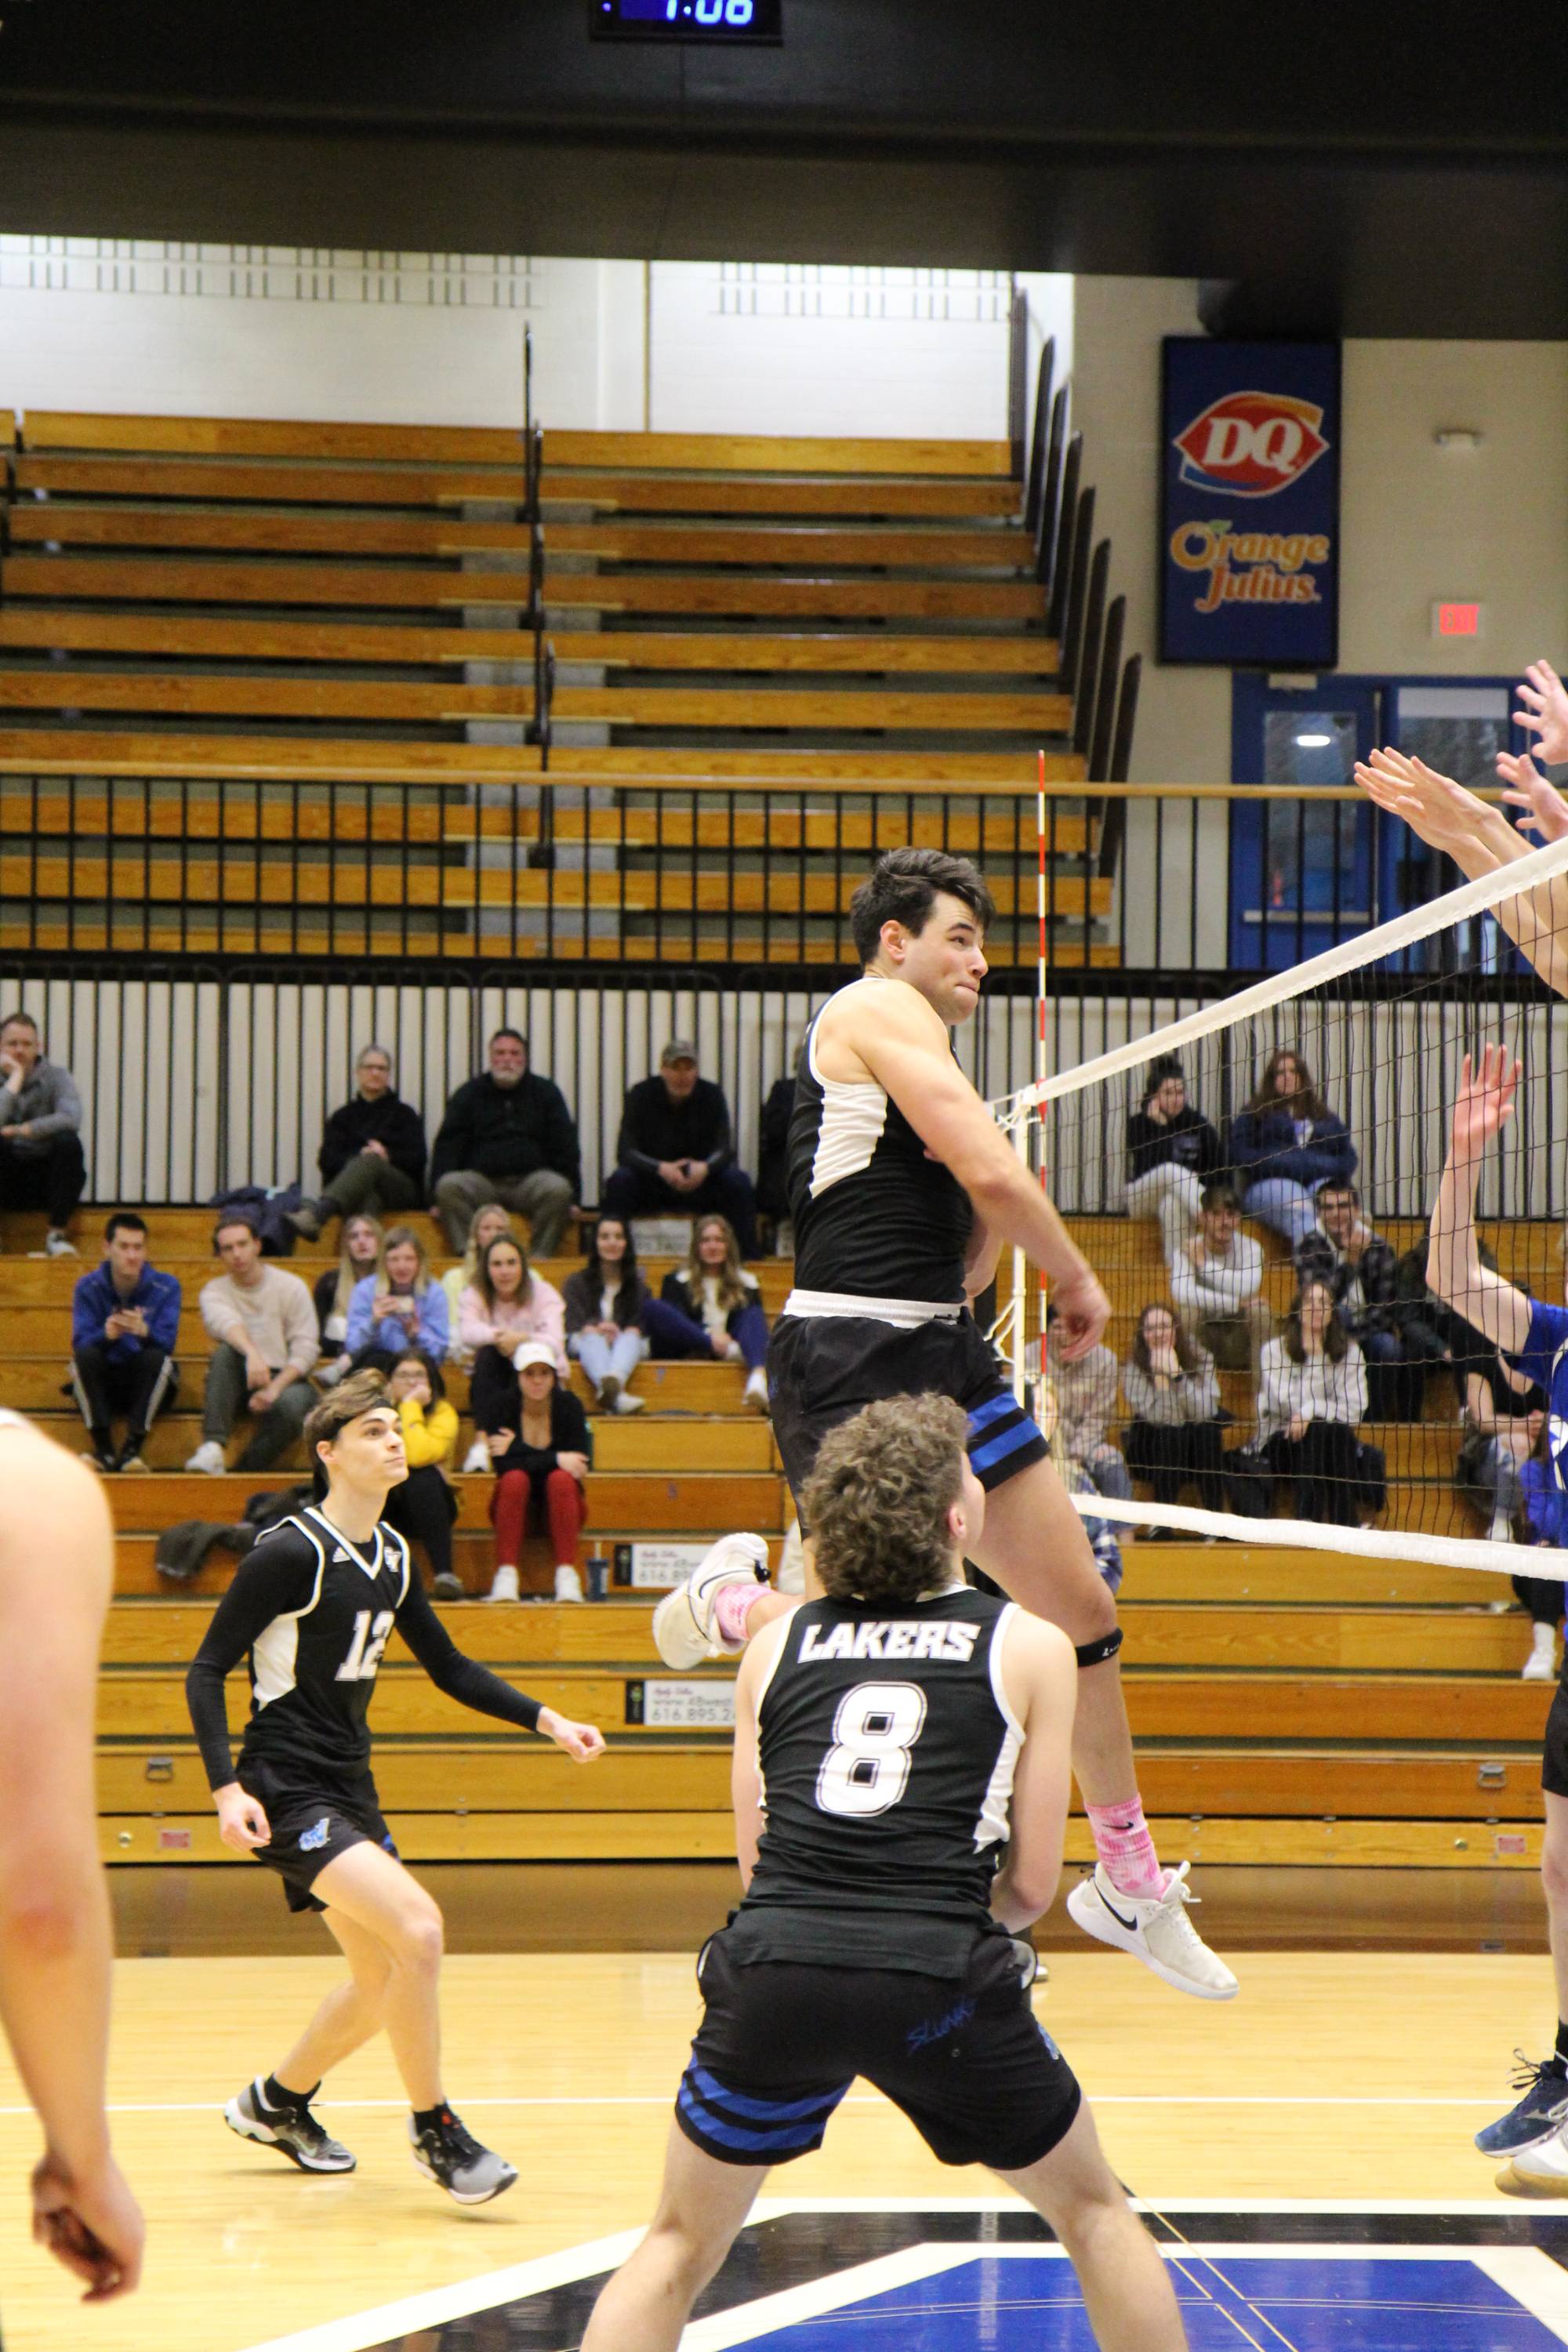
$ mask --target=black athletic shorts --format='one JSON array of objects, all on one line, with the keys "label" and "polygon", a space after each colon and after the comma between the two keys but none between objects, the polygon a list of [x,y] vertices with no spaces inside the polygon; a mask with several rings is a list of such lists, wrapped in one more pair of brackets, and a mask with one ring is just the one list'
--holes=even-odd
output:
[{"label": "black athletic shorts", "polygon": [[858,2075],[865,2077],[909,2117],[941,2163],[1019,2170],[1039,2160],[1062,2140],[1078,2113],[1082,2095],[1071,2070],[1035,2018],[1008,1939],[980,1935],[966,1974],[958,1978],[787,1961],[739,1962],[720,1933],[709,1941],[697,1965],[707,2010],[678,2094],[676,2121],[687,2137],[718,2162],[770,2167],[819,2147],[828,2120]]},{"label": "black athletic shorts", "polygon": [[956,1319],[935,1318],[910,1329],[871,1317],[779,1317],[770,1339],[767,1367],[772,1427],[797,1508],[821,1443],[829,1431],[870,1402],[902,1393],[941,1393],[954,1399],[968,1413],[970,1465],[983,1487],[993,1490],[1048,1454],[1047,1442],[1016,1401],[1001,1360],[967,1310]]},{"label": "black athletic shorts", "polygon": [[1542,1785],[1544,1791],[1568,1799],[1568,1685],[1560,1681],[1553,1696],[1546,1725],[1542,1755]]},{"label": "black athletic shorts", "polygon": [[294,1780],[263,1758],[244,1758],[236,1774],[241,1784],[266,1810],[271,1837],[268,1845],[255,1850],[255,1858],[280,1874],[289,1909],[297,1913],[328,1908],[311,1891],[315,1880],[327,1864],[362,1842],[375,1843],[395,1858],[396,1848],[380,1807],[374,1779],[368,1770],[353,1778]]}]

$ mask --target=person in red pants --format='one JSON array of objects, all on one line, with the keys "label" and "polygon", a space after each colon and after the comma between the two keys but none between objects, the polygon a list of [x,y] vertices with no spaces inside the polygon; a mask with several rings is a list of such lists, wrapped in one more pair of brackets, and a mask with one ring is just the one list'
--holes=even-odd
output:
[{"label": "person in red pants", "polygon": [[484,1433],[497,1475],[489,1513],[496,1531],[498,1562],[489,1598],[496,1601],[520,1599],[519,1568],[522,1541],[531,1521],[549,1532],[555,1558],[554,1595],[557,1601],[582,1601],[584,1593],[576,1563],[577,1542],[586,1517],[585,1480],[591,1463],[591,1440],[584,1408],[574,1393],[558,1381],[554,1350],[543,1342],[529,1341],[520,1348],[514,1359],[521,1393],[521,1412],[513,1426]]}]

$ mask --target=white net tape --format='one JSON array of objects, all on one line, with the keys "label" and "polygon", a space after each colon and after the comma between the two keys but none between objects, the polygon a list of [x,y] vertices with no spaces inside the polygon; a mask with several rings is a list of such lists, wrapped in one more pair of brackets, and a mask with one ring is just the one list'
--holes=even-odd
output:
[{"label": "white net tape", "polygon": [[[1486,1165],[1479,1207],[1510,1281],[1531,1296],[1559,1303],[1563,1276],[1544,1238],[1568,1210],[1568,1012],[1542,989],[1492,918],[1502,908],[1532,948],[1553,928],[1547,908],[1568,898],[1542,887],[1568,878],[1568,841],[1552,844],[1239,993],[1121,1043],[992,1105],[1022,1150],[1042,1112],[1051,1121],[1041,1140],[1050,1192],[1063,1213],[1088,1220],[1086,1250],[1113,1296],[1112,1344],[1123,1382],[1143,1317],[1155,1306],[1196,1335],[1178,1297],[1183,1261],[1167,1228],[1164,1258],[1156,1254],[1152,1209],[1130,1213],[1122,1175],[1130,1114],[1142,1107],[1152,1064],[1180,1055],[1189,1096],[1228,1139],[1255,1109],[1258,1069],[1281,1050],[1303,1054],[1330,1110],[1342,1112],[1354,1146],[1364,1220],[1407,1260],[1417,1252],[1439,1180],[1461,1055],[1503,1037],[1525,1066],[1513,1121]],[[1165,1500],[1125,1499],[1079,1475],[1074,1504],[1086,1519],[1163,1528],[1177,1535],[1552,1579],[1568,1579],[1568,1552],[1533,1540],[1516,1511],[1509,1541],[1462,1529],[1485,1525],[1485,1505],[1458,1482],[1459,1405],[1478,1335],[1453,1300],[1451,1354],[1415,1368],[1373,1360],[1382,1337],[1352,1286],[1343,1320],[1365,1349],[1373,1404],[1357,1431],[1387,1466],[1373,1525],[1334,1524],[1349,1486],[1318,1516],[1282,1517]],[[1251,1365],[1226,1374],[1226,1489],[1236,1495],[1235,1465],[1254,1462],[1264,1440],[1268,1343],[1254,1330]],[[994,1335],[1009,1348],[1020,1387],[1040,1373],[1042,1318],[1037,1287],[1016,1268],[1012,1299]],[[1273,1248],[1267,1293],[1277,1336],[1296,1276],[1282,1248],[1256,1220],[1262,1192],[1247,1193],[1243,1231]],[[1396,1417],[1378,1416],[1379,1379],[1415,1381],[1415,1400]],[[1124,1446],[1134,1433],[1119,1402],[1109,1442]],[[1277,1475],[1273,1483],[1300,1504],[1302,1483]],[[1290,1213],[1316,1218],[1310,1185]],[[1443,1307],[1427,1294],[1419,1309],[1440,1322]],[[1436,1381],[1420,1400],[1422,1370]],[[1559,933],[1568,961],[1568,922]]]}]

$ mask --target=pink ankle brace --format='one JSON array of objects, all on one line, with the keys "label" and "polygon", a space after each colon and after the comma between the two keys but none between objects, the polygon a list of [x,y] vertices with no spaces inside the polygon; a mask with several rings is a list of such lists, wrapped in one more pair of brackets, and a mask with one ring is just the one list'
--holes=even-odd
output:
[{"label": "pink ankle brace", "polygon": [[1144,1816],[1141,1798],[1136,1794],[1121,1804],[1085,1806],[1099,1858],[1118,1891],[1130,1896],[1163,1894],[1165,1881]]},{"label": "pink ankle brace", "polygon": [[750,1612],[758,1597],[768,1588],[755,1581],[744,1583],[738,1582],[721,1587],[715,1599],[713,1606],[714,1622],[723,1639],[731,1643],[742,1644],[748,1639],[747,1625]]}]

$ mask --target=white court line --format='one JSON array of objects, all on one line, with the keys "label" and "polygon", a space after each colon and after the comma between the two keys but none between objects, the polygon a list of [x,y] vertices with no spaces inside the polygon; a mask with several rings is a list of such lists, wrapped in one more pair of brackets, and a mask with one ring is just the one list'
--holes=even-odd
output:
[{"label": "white court line", "polygon": [[422,2294],[249,2347],[249,2352],[370,2352],[394,2336],[439,2326],[525,2295],[541,2293],[618,2266],[642,2239],[644,2231],[637,2228]]},{"label": "white court line", "polygon": [[[1090,2103],[1095,2107],[1248,2107],[1422,2108],[1490,2107],[1497,2104],[1497,2095],[1341,2096],[1285,2094],[1095,2095]],[[674,2106],[675,2092],[667,2094],[547,2096],[526,2095],[464,2098],[462,2109]],[[209,2100],[184,2102],[110,2103],[106,2111],[111,2116],[212,2114],[226,2103],[221,2094]],[[407,2102],[395,2099],[328,2099],[321,2103],[337,2113],[403,2110]],[[841,2105],[883,2106],[886,2103],[879,2095],[850,2095]],[[30,2105],[0,2105],[0,2118],[32,2116]]]}]

